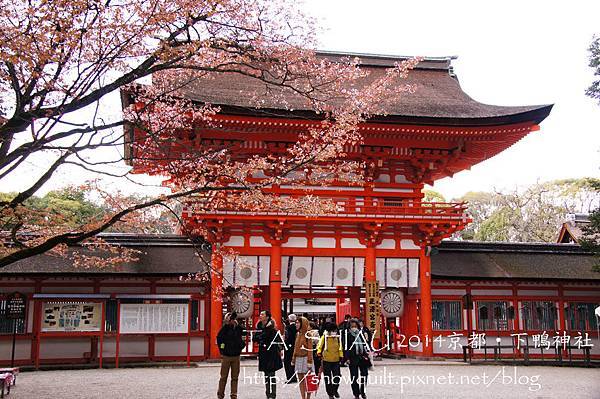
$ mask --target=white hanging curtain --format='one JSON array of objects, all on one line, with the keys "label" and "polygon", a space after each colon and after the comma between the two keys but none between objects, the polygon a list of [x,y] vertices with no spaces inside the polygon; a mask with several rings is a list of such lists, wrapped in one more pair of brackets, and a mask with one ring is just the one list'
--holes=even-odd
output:
[{"label": "white hanging curtain", "polygon": [[332,286],[354,286],[354,276],[356,272],[356,258],[348,257],[335,257],[334,260],[333,283]]},{"label": "white hanging curtain", "polygon": [[377,274],[377,278],[381,288],[397,288],[418,287],[419,259],[413,258],[376,258]]},{"label": "white hanging curtain", "polygon": [[333,287],[333,275],[334,257],[313,257],[313,264],[311,282],[311,286],[318,286]]},{"label": "white hanging curtain", "polygon": [[410,258],[408,261],[408,272],[407,274],[408,278],[408,282],[407,286],[411,288],[415,288],[419,287],[419,259],[415,258]]},{"label": "white hanging curtain", "polygon": [[311,282],[313,263],[313,257],[292,257],[291,267],[288,273],[288,285],[297,285],[310,286]]},{"label": "white hanging curtain", "polygon": [[[362,286],[364,271],[364,257],[324,257],[282,256],[282,283],[285,287],[290,285],[331,287],[340,286]],[[269,285],[270,256],[237,256],[237,258],[224,261],[224,286],[242,286],[251,287],[255,285]],[[402,288],[419,286],[419,258],[376,258],[377,278],[382,288]]]},{"label": "white hanging curtain", "polygon": [[241,255],[231,259],[224,260],[223,269],[223,284],[225,287],[230,286],[240,286],[251,287],[255,285],[269,285],[270,256],[247,256]]},{"label": "white hanging curtain", "polygon": [[282,256],[282,282],[284,286],[294,285],[331,287],[340,286],[362,286],[362,281],[364,273],[364,258],[340,257],[296,257]]}]

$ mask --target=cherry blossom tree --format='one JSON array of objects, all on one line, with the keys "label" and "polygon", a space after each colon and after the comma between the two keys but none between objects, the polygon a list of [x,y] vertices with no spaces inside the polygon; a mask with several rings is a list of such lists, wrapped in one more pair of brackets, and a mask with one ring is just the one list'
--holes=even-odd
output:
[{"label": "cherry blossom tree", "polygon": [[[415,88],[401,82],[418,59],[404,61],[368,84],[356,84],[367,77],[355,58],[332,62],[317,55],[314,22],[300,12],[291,0],[150,0],[129,2],[120,0],[0,0],[0,183],[40,156],[50,161],[28,188],[0,202],[0,230],[7,230],[0,251],[0,267],[49,251],[62,254],[65,246],[85,242],[118,223],[136,220],[135,213],[158,205],[172,210],[177,200],[203,209],[243,204],[249,208],[270,207],[316,214],[333,205],[312,196],[294,199],[275,198],[263,189],[271,184],[296,183],[301,172],[303,180],[325,185],[331,179],[360,181],[363,165],[344,159],[344,147],[362,140],[357,127],[371,115],[382,113],[386,103]],[[282,154],[238,159],[225,147],[203,147],[181,152],[176,132],[196,124],[211,125],[220,108],[193,102],[181,94],[186,86],[222,73],[242,75],[256,80],[286,108],[285,96],[292,92],[319,115],[318,121]],[[27,201],[67,165],[98,174],[111,174],[105,166],[123,163],[124,126],[138,134],[134,143],[137,167],[150,174],[166,175],[169,193],[148,200],[114,202],[114,212],[93,218],[79,226],[44,221],[27,206]],[[102,103],[119,91],[128,92],[134,99],[119,116],[102,114]],[[115,158],[94,156],[107,148],[119,149]],[[256,181],[248,178],[260,170],[269,177]],[[183,231],[197,236],[201,231]],[[256,108],[262,105],[257,95]]]}]

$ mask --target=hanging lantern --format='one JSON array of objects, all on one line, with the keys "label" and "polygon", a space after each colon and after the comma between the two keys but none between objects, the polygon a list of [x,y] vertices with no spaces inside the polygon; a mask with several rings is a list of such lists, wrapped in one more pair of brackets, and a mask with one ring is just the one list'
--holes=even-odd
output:
[{"label": "hanging lantern", "polygon": [[389,318],[399,317],[403,315],[404,309],[405,300],[403,291],[399,289],[386,289],[382,291],[381,295],[382,313],[384,317]]},{"label": "hanging lantern", "polygon": [[230,300],[231,310],[237,314],[239,318],[247,318],[252,316],[253,312],[253,307],[254,299],[252,291],[245,289],[235,289],[230,295]]}]

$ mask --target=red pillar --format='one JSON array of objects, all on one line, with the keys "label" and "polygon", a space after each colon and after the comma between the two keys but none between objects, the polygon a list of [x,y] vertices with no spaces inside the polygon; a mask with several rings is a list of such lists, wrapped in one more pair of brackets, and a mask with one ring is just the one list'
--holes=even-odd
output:
[{"label": "red pillar", "polygon": [[[559,326],[558,326],[560,331],[566,331],[567,329],[565,308],[564,293],[563,285],[559,283],[558,292],[559,296],[558,307]],[[518,314],[517,309],[515,309],[516,314]]]},{"label": "red pillar", "polygon": [[431,258],[423,253],[420,257],[420,315],[421,337],[423,345],[423,356],[433,356],[432,312],[431,285]]},{"label": "red pillar", "polygon": [[[559,283],[558,290],[559,299],[558,302],[558,308],[557,310],[559,319],[559,323],[558,327],[561,333],[563,333],[567,330],[566,315],[565,309],[564,292],[563,285]],[[568,357],[568,351],[564,349],[562,354],[564,358]]]},{"label": "red pillar", "polygon": [[282,306],[281,291],[281,245],[278,241],[271,244],[270,262],[269,293],[269,306],[272,317],[275,321],[278,328],[282,330],[282,314],[281,310]]},{"label": "red pillar", "polygon": [[[515,282],[512,287],[512,294],[513,292],[512,300],[514,311],[513,329],[517,334],[520,333],[520,314],[519,309],[518,292],[518,288]],[[520,354],[521,350],[516,348],[521,346],[515,344],[519,343],[516,341],[521,338],[518,336],[514,338],[515,347],[514,348],[514,353],[518,355]],[[471,294],[471,289],[469,286],[467,289],[467,293]]]},{"label": "red pillar", "polygon": [[222,324],[223,315],[222,310],[222,299],[223,291],[222,287],[223,283],[223,260],[221,256],[217,254],[213,254],[211,264],[212,262],[211,275],[211,295],[210,299],[211,303],[210,311],[210,346],[209,344],[210,350],[209,357],[213,359],[219,358],[220,355],[216,341],[217,336]]},{"label": "red pillar", "polygon": [[360,315],[360,303],[361,287],[350,287],[350,295],[351,313],[352,317],[354,317],[358,318]]},{"label": "red pillar", "polygon": [[[34,307],[34,311],[33,316],[34,317],[32,334],[33,332],[32,349],[32,358],[35,369],[38,370],[40,363],[40,347],[41,331],[42,309],[42,300],[31,300]],[[37,288],[35,292],[39,292]]]},{"label": "red pillar", "polygon": [[365,265],[365,281],[376,281],[376,263],[375,246],[368,246],[366,250]]},{"label": "red pillar", "polygon": [[336,289],[336,293],[338,296],[336,299],[336,323],[339,324],[342,320],[343,322],[344,314],[342,314],[342,310],[341,305],[345,303],[346,301],[345,297],[344,296],[344,287],[337,286]]}]

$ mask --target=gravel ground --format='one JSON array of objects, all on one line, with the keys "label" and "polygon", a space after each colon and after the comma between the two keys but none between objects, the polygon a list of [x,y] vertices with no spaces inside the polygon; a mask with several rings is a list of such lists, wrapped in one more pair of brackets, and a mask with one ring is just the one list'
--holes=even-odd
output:
[{"label": "gravel ground", "polygon": [[[600,369],[557,367],[516,367],[510,366],[445,364],[420,362],[387,361],[380,364],[370,373],[371,383],[367,392],[370,399],[395,398],[546,398],[600,398]],[[203,364],[196,368],[142,368],[22,372],[8,399],[81,398],[89,399],[132,398],[173,398],[192,399],[215,398],[219,374],[218,364]],[[240,376],[239,399],[265,397],[262,383],[254,362],[243,362]],[[300,398],[297,386],[279,384],[277,397],[281,399]],[[352,398],[350,385],[343,383],[339,390],[342,398]],[[322,385],[316,399],[327,398]],[[348,378],[348,368],[342,368],[342,377]],[[284,374],[280,371],[277,376],[283,380]]]}]

